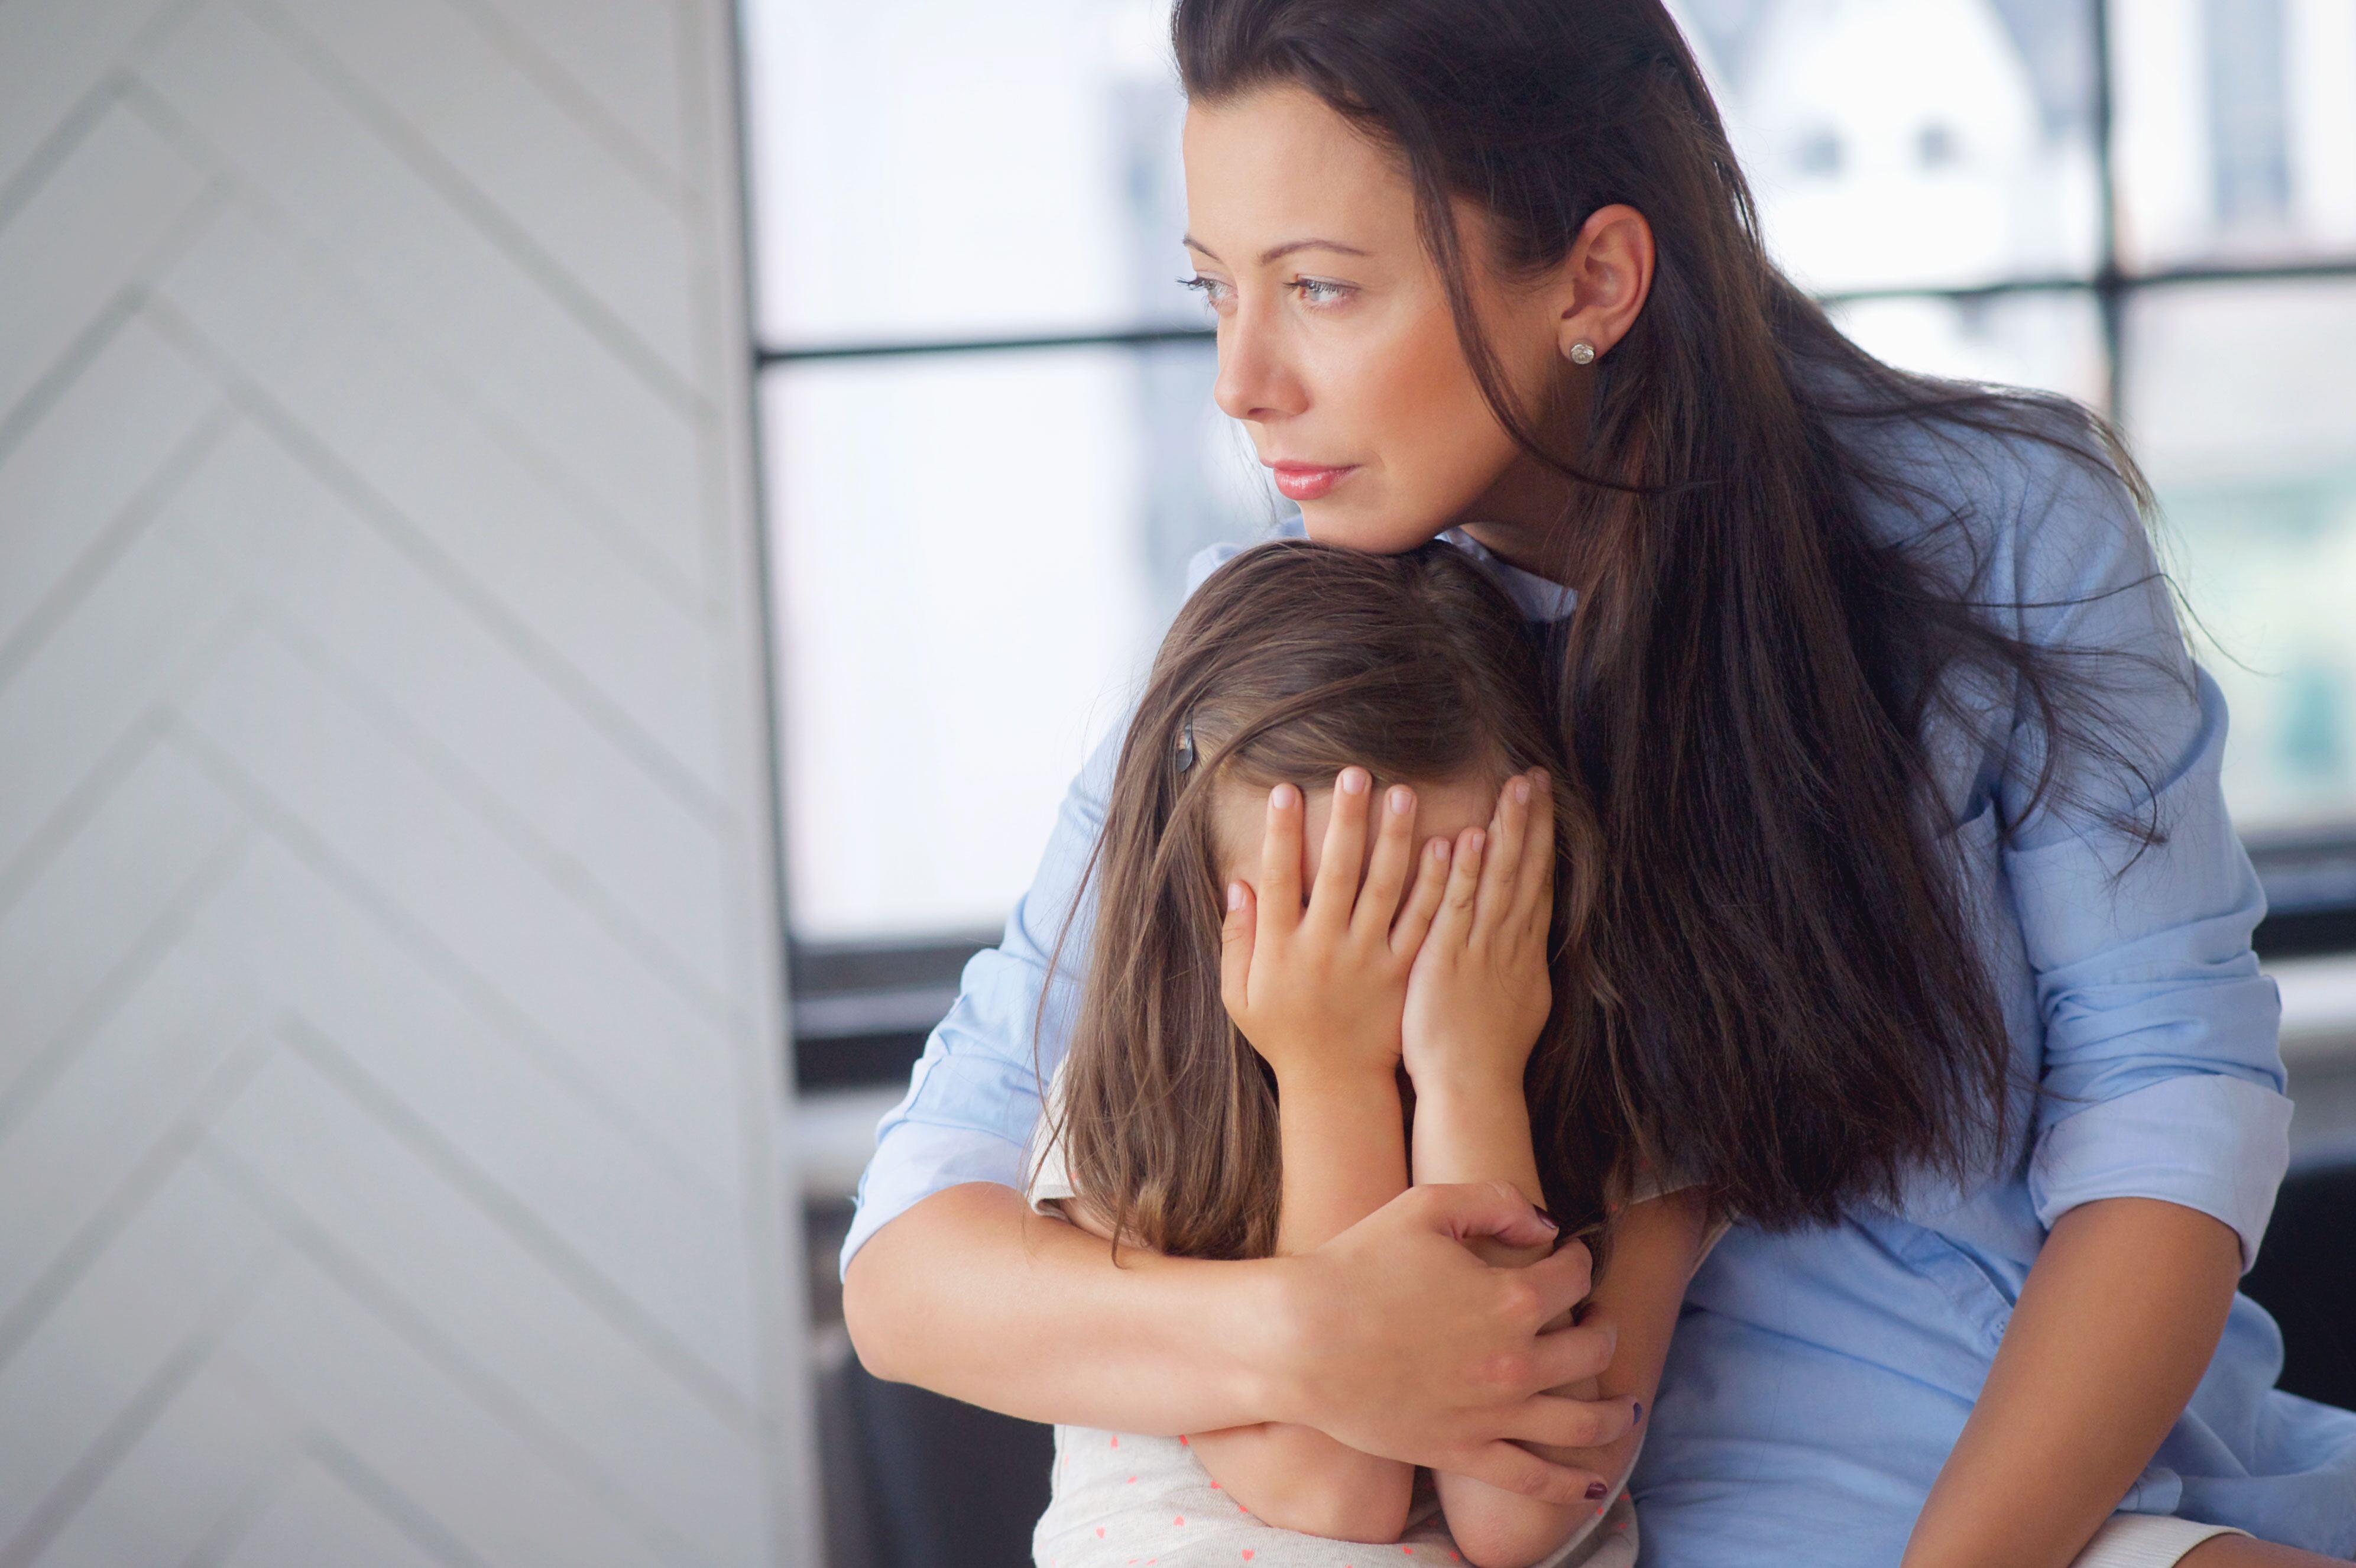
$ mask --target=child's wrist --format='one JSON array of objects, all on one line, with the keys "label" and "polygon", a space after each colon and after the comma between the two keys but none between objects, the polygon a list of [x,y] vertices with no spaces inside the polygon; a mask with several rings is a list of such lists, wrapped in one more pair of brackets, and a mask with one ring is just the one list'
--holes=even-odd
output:
[{"label": "child's wrist", "polygon": [[1392,1055],[1379,1060],[1347,1057],[1337,1049],[1301,1053],[1286,1064],[1275,1068],[1280,1096],[1351,1098],[1387,1099],[1395,1105],[1398,1099],[1398,1058]]},{"label": "child's wrist", "polygon": [[1407,1066],[1419,1101],[1432,1100],[1437,1109],[1504,1104],[1518,1110],[1524,1108],[1524,1086],[1528,1057],[1508,1058],[1437,1045],[1408,1056]]}]

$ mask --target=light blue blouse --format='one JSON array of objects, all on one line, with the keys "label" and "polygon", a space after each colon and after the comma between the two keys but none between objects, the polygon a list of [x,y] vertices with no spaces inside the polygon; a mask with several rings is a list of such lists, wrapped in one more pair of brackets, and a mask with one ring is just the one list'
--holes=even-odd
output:
[{"label": "light blue blouse", "polygon": [[[1738,1224],[1693,1280],[1634,1480],[1650,1568],[1896,1564],[1925,1493],[1963,1426],[2047,1227],[2074,1205],[2122,1195],[2168,1199],[2218,1218],[2240,1235],[2244,1268],[2255,1256],[2286,1161],[2289,1105],[2277,1041],[2279,1001],[2249,945],[2265,898],[2229,821],[2218,781],[2227,718],[2219,690],[2187,657],[2169,600],[2124,487],[2036,443],[1903,426],[1876,435],[1917,482],[1965,509],[1965,528],[1925,535],[1912,509],[1876,507],[1883,532],[1977,560],[1986,597],[2029,607],[2000,612],[2008,628],[2045,646],[2109,650],[2087,671],[2148,781],[2078,773],[2093,802],[2156,802],[2168,837],[2141,853],[2097,811],[2048,801],[2008,845],[1996,825],[2025,809],[2040,768],[2039,733],[2007,689],[1972,681],[1926,737],[1993,976],[2017,1047],[2016,1144],[1998,1175],[1965,1191],[1924,1174],[1896,1209],[1861,1204],[1839,1226],[1777,1236]],[[1020,1159],[1041,1107],[1031,1040],[1050,950],[1100,823],[1119,734],[1091,755],[1067,795],[1033,886],[1010,917],[1002,943],[969,961],[956,1006],[931,1036],[904,1099],[881,1122],[841,1262],[891,1219],[930,1193],[977,1179],[1020,1187]],[[2282,1359],[2276,1326],[2256,1304],[2238,1296],[2215,1359],[2187,1412],[2120,1508],[2222,1523],[2342,1558],[2356,1554],[2356,1417],[2272,1391]],[[1454,532],[1536,619],[1569,614],[1569,591],[1515,570]],[[1061,1060],[1086,907],[1038,1042],[1042,1075]],[[1241,545],[1198,557],[1189,589]]]}]

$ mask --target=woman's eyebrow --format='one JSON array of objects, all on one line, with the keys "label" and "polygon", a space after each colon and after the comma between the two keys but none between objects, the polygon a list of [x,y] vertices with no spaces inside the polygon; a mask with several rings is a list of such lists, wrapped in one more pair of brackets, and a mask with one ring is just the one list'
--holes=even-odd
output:
[{"label": "woman's eyebrow", "polygon": [[[1305,250],[1319,249],[1354,256],[1368,256],[1370,252],[1338,242],[1312,238],[1286,242],[1263,252],[1258,258],[1258,264],[1267,265],[1290,254]],[[1188,234],[1183,241],[1183,246],[1215,262],[1221,259]]]}]

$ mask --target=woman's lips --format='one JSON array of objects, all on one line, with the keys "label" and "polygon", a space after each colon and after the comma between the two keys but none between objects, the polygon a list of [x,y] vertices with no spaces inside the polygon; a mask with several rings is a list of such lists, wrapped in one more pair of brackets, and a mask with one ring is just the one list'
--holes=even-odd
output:
[{"label": "woman's lips", "polygon": [[1333,467],[1288,462],[1269,463],[1277,488],[1286,498],[1298,501],[1314,500],[1328,495],[1337,484],[1357,469],[1356,465]]}]

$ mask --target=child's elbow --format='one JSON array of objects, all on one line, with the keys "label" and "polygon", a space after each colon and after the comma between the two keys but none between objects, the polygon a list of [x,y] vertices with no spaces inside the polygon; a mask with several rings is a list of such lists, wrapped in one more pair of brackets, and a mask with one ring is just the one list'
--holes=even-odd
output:
[{"label": "child's elbow", "polygon": [[1262,1521],[1282,1529],[1338,1540],[1369,1543],[1395,1543],[1405,1530],[1412,1501],[1413,1468],[1403,1465],[1390,1465],[1349,1475],[1323,1477],[1290,1488],[1280,1498],[1265,1499],[1254,1510]]},{"label": "child's elbow", "polygon": [[1528,1568],[1562,1546],[1575,1527],[1533,1516],[1512,1520],[1487,1513],[1462,1523],[1451,1519],[1450,1527],[1459,1552],[1472,1568]]}]

